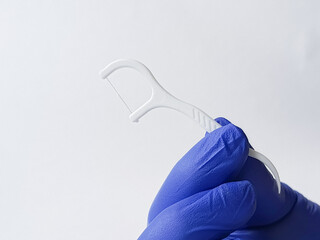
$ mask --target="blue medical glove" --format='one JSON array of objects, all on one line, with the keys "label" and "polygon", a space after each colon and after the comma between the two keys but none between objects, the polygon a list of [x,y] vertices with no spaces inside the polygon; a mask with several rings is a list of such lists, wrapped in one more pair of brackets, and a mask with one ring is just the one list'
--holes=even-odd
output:
[{"label": "blue medical glove", "polygon": [[161,188],[154,201],[149,212],[148,225],[146,229],[138,239],[143,240],[184,240],[221,239],[262,240],[266,239],[270,240],[285,239],[296,240],[320,239],[320,207],[305,198],[283,183],[281,194],[277,193],[276,182],[262,163],[248,156],[248,150],[250,146],[246,137],[242,130],[230,123],[225,119],[221,118],[216,120],[224,126],[208,134],[193,147],[174,167]]}]

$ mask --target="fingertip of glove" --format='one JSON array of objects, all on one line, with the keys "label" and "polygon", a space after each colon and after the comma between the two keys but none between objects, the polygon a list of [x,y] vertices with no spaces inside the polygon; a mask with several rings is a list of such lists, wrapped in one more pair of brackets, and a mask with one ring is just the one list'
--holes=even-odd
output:
[{"label": "fingertip of glove", "polygon": [[214,120],[219,123],[219,124],[223,126],[227,125],[231,123],[228,119],[221,117],[219,117]]},{"label": "fingertip of glove", "polygon": [[233,178],[237,174],[238,174],[245,162],[247,158],[249,149],[249,145],[246,136],[242,130],[233,124],[229,124],[214,131],[207,135],[203,141],[196,147],[197,151],[197,166],[201,167],[205,166],[208,173],[215,174],[215,178],[225,180]]},{"label": "fingertip of glove", "polygon": [[238,182],[233,182],[220,185],[219,188],[220,198],[222,198],[221,202],[225,204],[224,208],[228,208],[228,212],[231,214],[227,217],[233,222],[229,222],[235,226],[239,227],[244,225],[253,215],[256,209],[256,195],[252,184],[248,181],[242,181]]},{"label": "fingertip of glove", "polygon": [[253,186],[251,182],[250,182],[246,180],[245,181],[237,182],[238,187],[238,191],[240,192],[242,200],[239,203],[239,209],[242,208],[242,214],[247,217],[242,218],[242,221],[239,222],[239,226],[241,226],[247,223],[254,214],[257,206],[257,202],[256,193]]},{"label": "fingertip of glove", "polygon": [[239,182],[234,182],[236,183],[239,190],[242,194],[245,201],[251,201],[249,205],[254,206],[255,209],[256,203],[256,195],[253,184],[249,181],[248,180],[244,180]]},{"label": "fingertip of glove", "polygon": [[[222,126],[222,127],[227,125],[231,123],[230,121],[225,118],[221,117],[219,117],[214,120]],[[210,132],[206,132],[205,135],[206,136],[210,134]]]},{"label": "fingertip of glove", "polygon": [[256,202],[256,196],[254,188],[251,182],[247,180],[243,180],[243,181],[232,182],[223,184],[219,186],[221,188],[220,192],[226,192],[229,196],[230,200],[236,202],[234,203],[238,203],[240,199],[246,202],[250,203],[249,206],[254,206]]},{"label": "fingertip of glove", "polygon": [[246,136],[242,129],[232,124],[228,124],[210,133],[209,133],[205,136],[206,140],[206,143],[211,144],[209,143],[216,142],[218,141],[219,143],[224,145],[228,145],[233,142],[237,142],[239,144],[237,145],[242,145],[243,147],[247,147],[248,143],[247,137]]}]

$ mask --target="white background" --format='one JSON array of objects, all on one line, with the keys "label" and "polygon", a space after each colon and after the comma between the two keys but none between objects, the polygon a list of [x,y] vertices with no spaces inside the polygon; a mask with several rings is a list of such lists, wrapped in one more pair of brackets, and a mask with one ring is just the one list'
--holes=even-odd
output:
[{"label": "white background", "polygon": [[[100,79],[98,73],[108,63],[119,58],[135,58],[146,64],[165,88],[174,95],[201,108],[214,117],[223,116],[244,129],[254,147],[271,159],[276,166],[283,181],[315,201],[320,202],[319,174],[320,166],[319,150],[320,120],[320,28],[319,1],[157,1],[153,0],[80,1],[0,1],[0,225],[0,240],[136,239],[146,226],[147,212],[156,193],[172,167],[205,133],[190,120],[172,110],[158,109],[147,114],[138,125],[127,120],[129,113],[108,84]],[[123,71],[110,77],[133,108],[139,106],[151,93],[134,71]]]}]

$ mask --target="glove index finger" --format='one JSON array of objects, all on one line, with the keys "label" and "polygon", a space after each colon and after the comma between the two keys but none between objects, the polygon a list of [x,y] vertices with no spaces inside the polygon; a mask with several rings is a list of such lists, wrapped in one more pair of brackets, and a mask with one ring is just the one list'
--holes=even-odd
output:
[{"label": "glove index finger", "polygon": [[186,153],[178,163],[174,167],[168,176],[157,195],[150,209],[148,220],[149,223],[163,210],[173,204],[196,193],[213,188],[225,182],[229,181],[237,175],[247,159],[248,153],[248,142],[246,137],[242,130],[232,124],[228,124],[208,134]]}]

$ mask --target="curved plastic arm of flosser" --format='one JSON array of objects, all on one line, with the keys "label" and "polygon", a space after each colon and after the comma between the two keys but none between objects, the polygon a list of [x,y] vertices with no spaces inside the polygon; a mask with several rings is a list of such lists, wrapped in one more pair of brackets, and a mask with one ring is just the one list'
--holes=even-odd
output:
[{"label": "curved plastic arm of flosser", "polygon": [[[145,78],[151,86],[152,92],[150,99],[135,111],[131,113],[129,117],[131,121],[136,122],[149,111],[155,108],[161,107],[165,107],[173,109],[178,111],[182,113],[192,119],[208,132],[210,132],[222,126],[218,123],[208,115],[198,108],[190,104],[184,102],[178,99],[165,90],[158,82],[153,75],[149,69],[143,64],[135,60],[125,59],[121,59],[115,61],[111,63],[103,69],[100,73],[101,77],[105,79],[111,74],[115,71],[121,68],[132,68],[140,72]],[[280,179],[277,170],[270,160],[262,154],[250,148],[248,155],[260,161],[270,170],[274,177],[277,183],[278,191],[280,194],[281,188]]]}]

